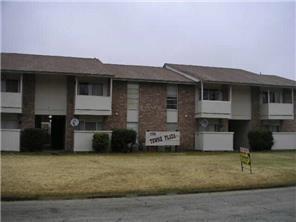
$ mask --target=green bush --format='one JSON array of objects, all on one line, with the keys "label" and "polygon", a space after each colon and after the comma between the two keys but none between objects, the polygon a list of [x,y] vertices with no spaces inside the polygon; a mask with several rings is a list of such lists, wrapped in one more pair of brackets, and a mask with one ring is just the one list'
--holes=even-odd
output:
[{"label": "green bush", "polygon": [[256,129],[258,130],[253,130],[248,133],[249,145],[250,143],[251,150],[256,151],[267,150],[271,150],[272,147],[274,143],[273,141],[273,137],[272,132],[269,131],[265,129]]},{"label": "green bush", "polygon": [[131,150],[131,146],[128,145],[133,144],[134,144],[136,140],[137,133],[134,130],[130,129],[114,129],[112,132],[112,143],[111,141],[112,147],[112,151],[115,152],[130,152]]},{"label": "green bush", "polygon": [[48,134],[46,130],[37,128],[28,128],[21,131],[21,151],[41,151],[43,147],[48,141]]},{"label": "green bush", "polygon": [[105,133],[95,133],[93,136],[92,145],[93,149],[98,152],[104,152],[108,151],[110,141],[109,143],[109,135]]}]

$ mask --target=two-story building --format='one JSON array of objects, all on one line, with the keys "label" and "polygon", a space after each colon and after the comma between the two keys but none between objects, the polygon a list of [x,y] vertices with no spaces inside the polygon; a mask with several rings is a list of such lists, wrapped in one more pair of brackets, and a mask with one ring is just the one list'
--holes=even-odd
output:
[{"label": "two-story building", "polygon": [[296,125],[295,114],[296,110],[295,106],[296,102],[296,82],[282,77],[269,75],[260,75],[239,69],[187,65],[165,64],[164,67],[196,82],[195,115],[197,119],[195,142],[195,149],[202,150],[231,150],[249,146],[247,135],[250,130],[256,128],[263,127],[272,131],[275,141],[273,149],[296,149]]},{"label": "two-story building", "polygon": [[[180,150],[231,150],[236,149],[240,146],[248,146],[247,134],[250,129],[258,127],[265,127],[273,131],[275,142],[274,149],[296,149],[295,94],[296,85],[294,81],[275,76],[260,75],[237,69],[167,64],[162,67],[105,64],[94,58],[82,58],[6,53],[1,53],[1,150],[19,151],[20,147],[20,131],[25,128],[46,128],[50,136],[49,148],[54,149],[72,151],[92,151],[92,137],[95,132],[104,132],[111,135],[113,128],[132,128],[138,133],[138,142],[144,144],[146,130],[155,131],[176,130],[180,131],[181,139]],[[71,125],[73,118],[79,119],[79,126]]]}]

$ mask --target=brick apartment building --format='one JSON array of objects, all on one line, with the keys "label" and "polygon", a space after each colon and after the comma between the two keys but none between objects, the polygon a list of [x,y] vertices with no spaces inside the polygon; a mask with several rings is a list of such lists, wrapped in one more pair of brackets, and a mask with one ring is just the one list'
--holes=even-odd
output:
[{"label": "brick apartment building", "polygon": [[[51,143],[52,149],[60,149],[70,151],[92,151],[91,143],[94,132],[103,132],[111,134],[113,128],[131,128],[138,132],[138,142],[145,144],[145,131],[180,131],[180,150],[232,150],[242,146],[248,146],[247,134],[250,129],[261,127],[269,128],[273,133],[275,143],[272,149],[296,149],[296,122],[295,117],[296,107],[296,82],[282,77],[269,75],[259,75],[244,70],[236,69],[186,65],[166,64],[162,67],[104,64],[97,59],[6,53],[1,53],[1,61],[1,150],[19,151],[20,130],[26,128],[46,128],[51,135]],[[74,127],[70,123],[73,118],[79,119],[79,125]]]}]

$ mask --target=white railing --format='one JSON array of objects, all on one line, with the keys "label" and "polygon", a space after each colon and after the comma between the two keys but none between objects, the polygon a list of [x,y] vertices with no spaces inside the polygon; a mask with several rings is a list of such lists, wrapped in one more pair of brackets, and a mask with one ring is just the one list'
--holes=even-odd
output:
[{"label": "white railing", "polygon": [[233,137],[234,133],[232,132],[197,132],[195,135],[195,148],[196,150],[209,151],[233,151]]},{"label": "white railing", "polygon": [[18,92],[20,93],[5,92],[1,92],[1,112],[10,113],[21,113],[22,111],[22,93]]},{"label": "white railing", "polygon": [[283,150],[292,149],[296,149],[296,132],[273,132],[274,144],[272,148],[272,150]]},{"label": "white railing", "polygon": [[207,100],[197,101],[196,112],[196,117],[199,118],[231,118],[231,101],[225,101]]},{"label": "white railing", "polygon": [[92,96],[80,95],[76,95],[75,100],[75,114],[80,115],[111,115],[112,111],[112,101],[111,96]]},{"label": "white railing", "polygon": [[93,137],[94,133],[105,133],[109,135],[110,142],[111,140],[112,131],[103,131],[105,130],[99,131],[91,131],[79,130],[75,130],[74,133],[74,152],[88,152],[93,151],[92,144]]},{"label": "white railing", "polygon": [[264,104],[261,104],[260,109],[261,120],[262,119],[293,119],[294,117],[294,113],[293,104],[291,103],[268,103]]},{"label": "white railing", "polygon": [[1,151],[20,151],[20,129],[2,129],[0,130],[1,134]]}]

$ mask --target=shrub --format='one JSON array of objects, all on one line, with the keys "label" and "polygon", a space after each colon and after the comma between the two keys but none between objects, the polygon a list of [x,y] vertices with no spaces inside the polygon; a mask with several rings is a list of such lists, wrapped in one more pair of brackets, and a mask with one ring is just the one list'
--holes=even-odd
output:
[{"label": "shrub", "polygon": [[93,136],[92,145],[93,149],[98,152],[104,152],[108,151],[110,141],[109,143],[109,135],[105,133],[95,133]]},{"label": "shrub", "polygon": [[137,134],[134,130],[130,129],[114,129],[112,133],[112,151],[115,152],[129,152],[131,151],[131,147],[130,145],[135,143]]},{"label": "shrub", "polygon": [[256,129],[258,130],[253,130],[248,133],[249,145],[250,143],[251,150],[255,151],[266,150],[270,150],[274,143],[273,140],[272,132],[269,131],[264,129]]},{"label": "shrub", "polygon": [[24,129],[21,133],[21,151],[41,151],[43,147],[47,142],[48,138],[48,134],[46,130],[37,128],[26,128],[28,129]]}]

